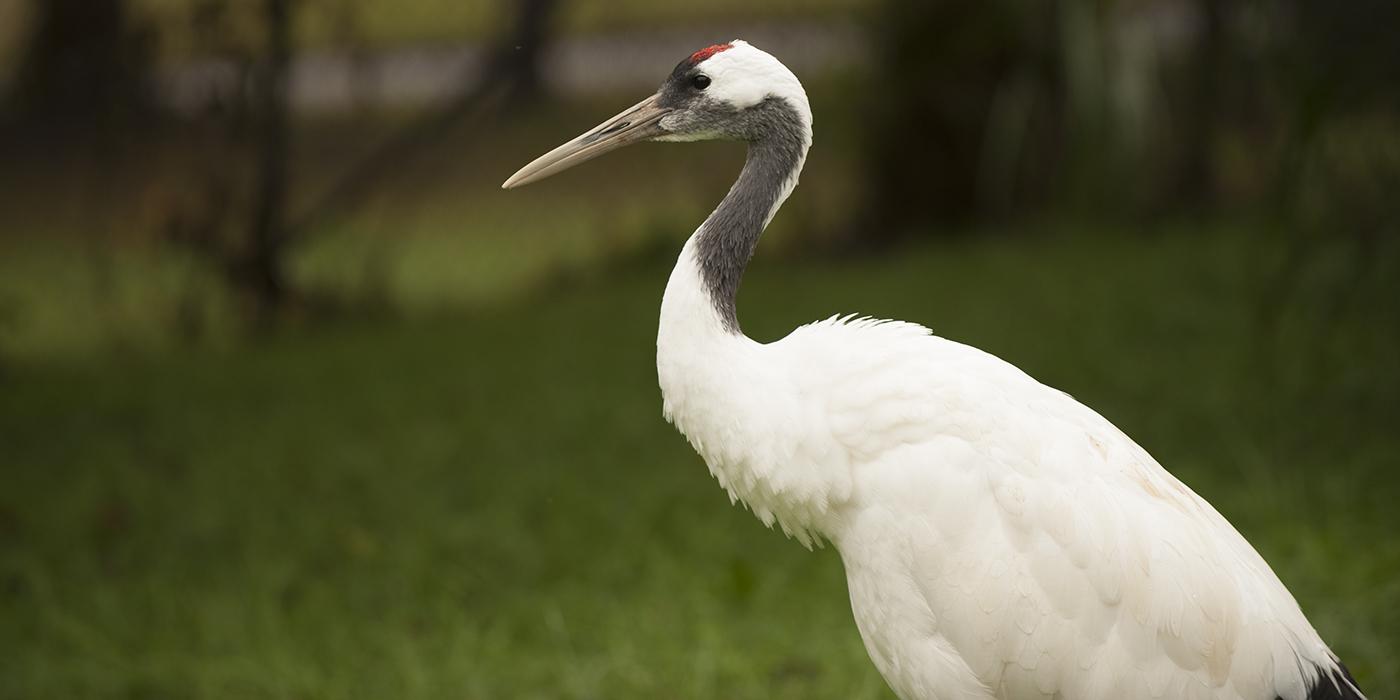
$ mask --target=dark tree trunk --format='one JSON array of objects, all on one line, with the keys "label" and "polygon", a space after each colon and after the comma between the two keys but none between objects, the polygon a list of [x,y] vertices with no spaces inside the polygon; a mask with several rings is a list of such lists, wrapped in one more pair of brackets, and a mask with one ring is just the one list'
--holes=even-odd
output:
[{"label": "dark tree trunk", "polygon": [[1219,121],[1221,73],[1225,68],[1225,9],[1223,0],[1197,0],[1195,4],[1200,23],[1192,59],[1188,71],[1187,106],[1181,138],[1183,161],[1178,169],[1175,193],[1178,203],[1189,208],[1210,207],[1213,203],[1215,192],[1214,162],[1215,140]]},{"label": "dark tree trunk", "polygon": [[40,149],[86,147],[96,160],[90,167],[95,172],[106,171],[112,154],[128,134],[145,127],[157,113],[150,82],[153,35],[148,26],[132,20],[126,0],[33,0],[30,16],[34,19],[16,70],[12,89],[0,98],[0,148]]},{"label": "dark tree trunk", "polygon": [[541,93],[543,86],[541,59],[549,38],[550,20],[557,5],[557,0],[518,0],[513,3],[515,9],[513,26],[503,42],[496,49],[492,64],[493,80],[498,80],[506,86],[511,101],[516,102],[535,98]]},{"label": "dark tree trunk", "polygon": [[264,0],[264,14],[267,32],[266,54],[254,73],[254,110],[257,120],[257,170],[251,226],[247,249],[234,268],[235,283],[247,293],[259,320],[264,320],[286,301],[287,291],[283,255],[286,244],[286,204],[288,184],[289,109],[288,96],[288,78],[291,54],[290,19],[290,0]]},{"label": "dark tree trunk", "polygon": [[31,126],[59,132],[64,136],[100,136],[118,120],[132,121],[152,105],[148,87],[151,35],[146,29],[132,22],[125,0],[33,0],[33,29],[16,75],[14,97],[21,118]]}]

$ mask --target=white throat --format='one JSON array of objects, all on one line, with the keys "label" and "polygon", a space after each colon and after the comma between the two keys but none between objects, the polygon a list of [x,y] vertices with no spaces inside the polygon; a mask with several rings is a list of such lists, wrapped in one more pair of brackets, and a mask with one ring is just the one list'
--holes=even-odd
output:
[{"label": "white throat", "polygon": [[829,495],[825,488],[804,488],[796,454],[800,447],[794,426],[784,424],[801,415],[801,405],[783,366],[776,366],[767,347],[748,338],[739,330],[733,308],[739,279],[760,233],[795,186],[811,140],[809,123],[804,119],[790,144],[752,143],[743,173],[720,205],[686,242],[670,277],[661,306],[657,346],[657,365],[665,415],[689,440],[732,499],[742,499],[766,525],[776,523],[809,546],[825,528]]}]

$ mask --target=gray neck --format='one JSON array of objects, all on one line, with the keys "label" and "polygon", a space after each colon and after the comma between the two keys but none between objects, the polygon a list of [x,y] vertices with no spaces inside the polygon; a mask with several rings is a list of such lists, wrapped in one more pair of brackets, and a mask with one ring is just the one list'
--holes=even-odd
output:
[{"label": "gray neck", "polygon": [[743,273],[753,254],[761,233],[794,186],[810,142],[810,132],[799,115],[784,99],[770,98],[742,112],[735,118],[744,120],[743,131],[750,135],[747,159],[739,177],[720,204],[701,226],[696,235],[696,248],[701,274],[711,300],[727,331],[740,333],[736,309],[736,299]]}]

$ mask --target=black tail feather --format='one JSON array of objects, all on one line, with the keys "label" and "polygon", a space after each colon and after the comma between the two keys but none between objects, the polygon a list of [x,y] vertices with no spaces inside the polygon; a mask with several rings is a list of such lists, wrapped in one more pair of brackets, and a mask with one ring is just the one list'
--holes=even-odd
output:
[{"label": "black tail feather", "polygon": [[1321,669],[1317,680],[1307,696],[1307,700],[1366,700],[1364,695],[1359,692],[1359,687],[1346,666],[1339,661],[1336,670]]}]

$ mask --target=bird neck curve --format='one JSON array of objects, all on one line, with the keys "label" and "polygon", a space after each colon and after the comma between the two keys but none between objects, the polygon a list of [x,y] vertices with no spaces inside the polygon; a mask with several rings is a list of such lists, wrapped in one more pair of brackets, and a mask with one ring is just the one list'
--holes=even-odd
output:
[{"label": "bird neck curve", "polygon": [[790,412],[778,406],[789,397],[784,368],[773,366],[764,346],[745,336],[739,329],[735,303],[740,280],[762,231],[795,186],[811,140],[810,121],[787,98],[770,98],[762,138],[751,138],[744,168],[724,199],[686,243],[673,270],[662,301],[657,342],[657,367],[664,414],[687,438],[731,497],[744,500],[766,524],[780,523],[785,530],[810,545],[815,527],[817,496],[807,499],[774,481],[791,450],[790,438],[776,425]]},{"label": "bird neck curve", "polygon": [[761,234],[796,185],[811,142],[810,114],[805,104],[795,105],[787,98],[771,97],[735,117],[743,122],[738,128],[753,136],[749,139],[746,161],[739,176],[723,200],[695,232],[688,243],[705,289],[724,330],[734,334],[741,334],[737,316],[737,295],[744,271],[753,254]]}]

